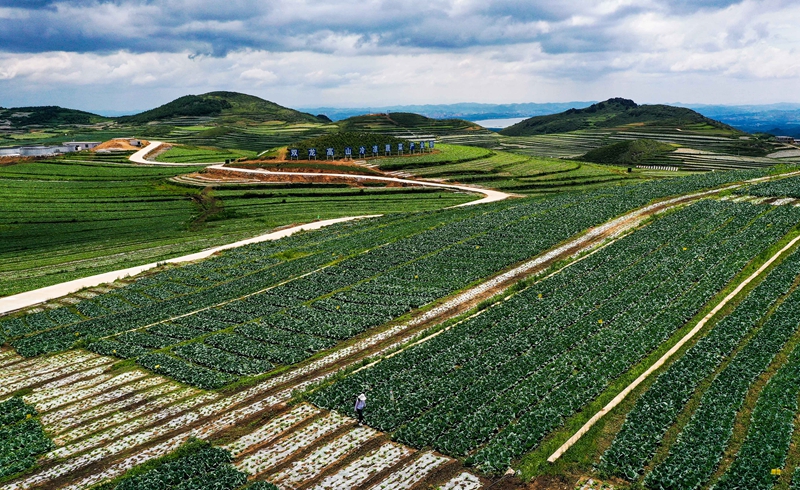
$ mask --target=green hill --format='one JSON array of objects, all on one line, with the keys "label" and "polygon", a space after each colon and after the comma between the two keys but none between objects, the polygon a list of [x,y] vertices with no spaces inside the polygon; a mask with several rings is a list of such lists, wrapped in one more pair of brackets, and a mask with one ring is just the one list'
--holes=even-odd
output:
[{"label": "green hill", "polygon": [[648,139],[639,139],[631,141],[623,141],[610,144],[590,151],[580,158],[581,160],[595,163],[621,165],[635,165],[667,154],[675,150],[675,146],[660,142]]},{"label": "green hill", "polygon": [[442,134],[470,130],[479,130],[484,129],[471,122],[459,119],[433,119],[418,114],[397,112],[399,113],[371,114],[351,117],[338,122],[342,131],[371,132],[406,132],[410,131],[423,132],[430,132],[436,134]]},{"label": "green hill", "polygon": [[690,109],[663,105],[639,105],[631,100],[620,98],[613,98],[582,109],[570,109],[564,112],[552,115],[532,117],[500,131],[500,134],[508,136],[524,136],[563,133],[577,130],[618,128],[629,125],[642,126],[655,126],[675,128],[683,130],[698,130],[711,129],[722,130],[738,133],[734,128],[704,116]]},{"label": "green hill", "polygon": [[69,125],[85,125],[108,121],[111,119],[99,115],[78,110],[64,108],[57,106],[35,106],[32,107],[0,108],[0,126],[11,126],[12,128],[35,127],[47,127]]},{"label": "green hill", "polygon": [[256,122],[281,121],[291,123],[299,123],[304,122],[315,123],[326,122],[312,115],[287,108],[255,96],[233,92],[224,92],[220,91],[199,95],[189,95],[181,97],[159,107],[131,116],[125,116],[118,119],[119,123],[134,124],[142,124],[157,121],[162,122],[173,119],[191,117],[208,117],[221,119],[221,122],[235,122],[245,120]]}]

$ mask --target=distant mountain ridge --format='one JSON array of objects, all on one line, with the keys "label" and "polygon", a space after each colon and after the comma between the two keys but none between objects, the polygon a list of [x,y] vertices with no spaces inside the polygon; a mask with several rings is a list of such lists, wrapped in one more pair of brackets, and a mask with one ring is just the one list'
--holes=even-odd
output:
[{"label": "distant mountain ridge", "polygon": [[321,113],[326,115],[335,121],[366,114],[387,113],[414,113],[436,119],[452,119],[475,120],[501,118],[527,117],[557,113],[572,108],[578,108],[587,107],[596,101],[582,102],[574,102],[490,104],[482,103],[429,104],[413,105],[403,105],[372,107],[359,107],[343,108],[327,107],[301,108],[300,110],[317,114]]},{"label": "distant mountain ridge", "polygon": [[0,108],[0,127],[20,128],[27,127],[36,127],[62,125],[87,125],[110,120],[110,118],[87,112],[78,110],[64,108],[57,106],[33,106],[29,107]]},{"label": "distant mountain ridge", "polygon": [[706,117],[690,109],[665,105],[639,105],[630,99],[613,98],[582,109],[570,109],[561,113],[530,118],[504,129],[499,133],[508,136],[524,136],[560,133],[588,129],[613,128],[634,124],[645,126],[667,126],[683,129],[689,129],[694,126],[736,131],[733,127]]}]

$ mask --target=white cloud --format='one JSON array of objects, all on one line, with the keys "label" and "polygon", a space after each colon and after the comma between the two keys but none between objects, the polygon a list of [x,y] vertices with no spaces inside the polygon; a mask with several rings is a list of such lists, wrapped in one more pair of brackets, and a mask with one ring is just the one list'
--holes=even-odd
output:
[{"label": "white cloud", "polygon": [[123,0],[116,2],[60,2],[43,11],[0,7],[0,18],[9,19],[6,34],[0,33],[0,105],[39,103],[46,97],[57,97],[62,105],[89,99],[95,109],[117,109],[121,99],[102,95],[127,91],[167,100],[178,95],[220,89],[247,91],[289,105],[357,105],[473,101],[494,102],[602,99],[609,96],[627,96],[643,101],[723,102],[796,101],[800,95],[790,88],[800,78],[800,4],[779,0],[718,1],[719,7],[698,8],[690,1],[626,0],[597,0],[554,4],[546,1],[412,0],[406,2],[342,0],[334,3],[303,0],[288,2],[155,0],[146,2]]}]

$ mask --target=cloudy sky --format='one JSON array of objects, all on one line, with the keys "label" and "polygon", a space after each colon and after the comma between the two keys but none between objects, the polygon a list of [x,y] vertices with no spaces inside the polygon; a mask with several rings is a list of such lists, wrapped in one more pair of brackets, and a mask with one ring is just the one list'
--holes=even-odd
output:
[{"label": "cloudy sky", "polygon": [[0,106],[53,104],[96,111],[138,110],[154,107],[181,95],[218,90],[242,91],[294,107],[479,102],[495,103],[597,100],[619,95],[641,102],[670,102],[740,104],[800,101],[800,3],[795,0],[353,0],[128,0],[102,1],[0,0]]}]

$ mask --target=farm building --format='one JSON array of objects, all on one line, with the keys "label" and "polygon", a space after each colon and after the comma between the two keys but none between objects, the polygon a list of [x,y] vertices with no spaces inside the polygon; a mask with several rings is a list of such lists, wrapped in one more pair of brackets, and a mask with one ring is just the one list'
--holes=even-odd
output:
[{"label": "farm building", "polygon": [[64,145],[73,148],[71,151],[79,151],[91,149],[99,145],[102,142],[65,142]]}]

